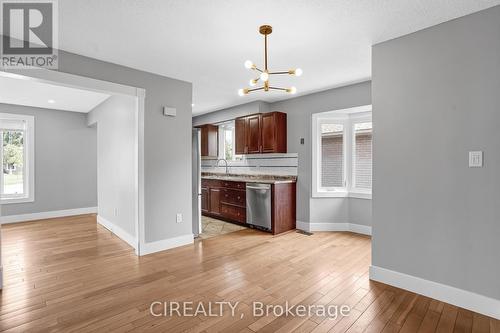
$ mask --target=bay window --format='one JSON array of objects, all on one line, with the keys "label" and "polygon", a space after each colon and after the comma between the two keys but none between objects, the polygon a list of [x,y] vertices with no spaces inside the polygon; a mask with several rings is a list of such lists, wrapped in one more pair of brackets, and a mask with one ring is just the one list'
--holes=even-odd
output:
[{"label": "bay window", "polygon": [[2,204],[25,202],[34,201],[34,116],[0,113],[0,158],[2,161],[2,173],[0,179],[0,198]]},{"label": "bay window", "polygon": [[312,118],[312,141],[313,147],[312,180],[312,197],[346,197],[371,198],[372,176],[372,131],[371,106],[364,106],[348,109],[314,114]]}]

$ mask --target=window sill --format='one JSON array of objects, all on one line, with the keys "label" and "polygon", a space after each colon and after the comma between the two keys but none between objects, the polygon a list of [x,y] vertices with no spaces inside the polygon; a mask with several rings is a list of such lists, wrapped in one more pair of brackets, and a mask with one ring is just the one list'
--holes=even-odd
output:
[{"label": "window sill", "polygon": [[349,192],[345,191],[320,191],[315,193],[311,196],[320,198],[322,197],[335,198],[342,198],[349,197]]},{"label": "window sill", "polygon": [[372,193],[368,192],[359,192],[353,191],[349,193],[349,197],[352,198],[363,199],[367,199],[371,200],[372,198]]},{"label": "window sill", "polygon": [[351,198],[364,199],[371,200],[372,198],[372,194],[367,192],[362,192],[350,191],[352,192],[344,191],[322,191],[324,192],[319,192],[313,193],[312,197],[315,198]]},{"label": "window sill", "polygon": [[5,204],[11,204],[22,203],[33,202],[34,200],[34,198],[28,197],[21,197],[17,198],[4,198],[0,199],[0,204],[4,205]]}]

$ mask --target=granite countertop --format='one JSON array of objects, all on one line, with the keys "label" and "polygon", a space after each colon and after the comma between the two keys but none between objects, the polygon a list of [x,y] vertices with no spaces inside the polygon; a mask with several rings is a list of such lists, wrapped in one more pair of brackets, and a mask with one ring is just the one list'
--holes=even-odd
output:
[{"label": "granite countertop", "polygon": [[202,172],[201,177],[202,179],[206,179],[221,180],[242,182],[253,183],[264,183],[269,184],[288,183],[292,183],[296,182],[297,178],[296,176],[287,176],[265,175],[252,175],[232,174],[214,173]]}]

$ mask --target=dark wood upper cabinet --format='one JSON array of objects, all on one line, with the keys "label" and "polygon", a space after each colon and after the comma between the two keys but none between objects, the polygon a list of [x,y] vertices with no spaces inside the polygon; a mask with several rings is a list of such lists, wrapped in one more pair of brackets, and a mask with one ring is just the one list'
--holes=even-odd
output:
[{"label": "dark wood upper cabinet", "polygon": [[261,121],[262,117],[261,113],[256,115],[248,116],[247,119],[246,133],[247,135],[247,153],[249,154],[258,153],[262,152],[261,141]]},{"label": "dark wood upper cabinet", "polygon": [[241,117],[243,118],[237,118],[235,121],[235,153],[238,155],[246,154],[247,153],[246,148],[246,123],[247,121],[245,117]]},{"label": "dark wood upper cabinet", "polygon": [[218,157],[218,126],[208,124],[206,125],[199,126],[200,130],[201,146],[201,150],[200,155],[204,157]]},{"label": "dark wood upper cabinet", "polygon": [[257,114],[235,119],[235,134],[236,140],[235,144],[236,154],[276,153],[287,153],[287,137],[286,114],[279,112],[270,112],[272,113]]},{"label": "dark wood upper cabinet", "polygon": [[262,131],[262,137],[261,142],[262,148],[261,153],[287,153],[287,137],[286,114],[279,112],[272,112],[270,113],[262,114],[261,123]]}]

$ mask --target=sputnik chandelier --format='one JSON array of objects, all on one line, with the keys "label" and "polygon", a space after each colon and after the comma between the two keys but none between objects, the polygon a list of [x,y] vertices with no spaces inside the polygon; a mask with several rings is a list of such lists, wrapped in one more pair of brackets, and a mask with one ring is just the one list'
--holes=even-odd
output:
[{"label": "sputnik chandelier", "polygon": [[[262,90],[267,91],[273,90],[282,91],[292,94],[296,94],[297,90],[294,86],[289,88],[275,87],[270,85],[269,80],[271,75],[285,75],[302,76],[302,71],[300,68],[287,70],[288,71],[279,71],[273,72],[269,71],[268,66],[268,52],[267,41],[268,35],[272,33],[272,27],[269,25],[263,25],[259,27],[259,31],[264,37],[264,69],[261,69],[255,65],[252,61],[248,60],[244,63],[245,67],[258,73],[259,77],[255,79],[250,80],[249,84],[252,88],[247,88],[239,89],[238,94],[241,96],[247,95],[251,92]],[[259,87],[255,87],[259,81],[262,81],[263,85]]]}]

